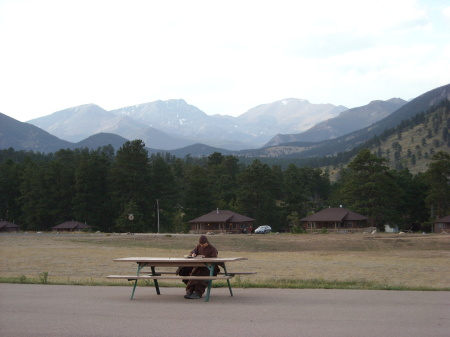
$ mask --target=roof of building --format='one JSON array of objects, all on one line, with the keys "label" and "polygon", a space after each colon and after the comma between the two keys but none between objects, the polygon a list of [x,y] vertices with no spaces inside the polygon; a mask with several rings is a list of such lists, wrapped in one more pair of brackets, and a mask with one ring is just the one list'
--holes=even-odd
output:
[{"label": "roof of building", "polygon": [[0,228],[19,228],[20,226],[16,224],[5,221],[1,220],[3,221],[0,221]]},{"label": "roof of building", "polygon": [[90,226],[84,223],[82,223],[74,221],[68,221],[55,226],[51,228],[54,229],[79,229],[90,228]]},{"label": "roof of building", "polygon": [[354,221],[370,220],[365,216],[349,210],[344,208],[326,208],[312,215],[305,217],[299,221],[312,221],[331,222]]},{"label": "roof of building", "polygon": [[225,222],[231,223],[250,222],[255,221],[255,219],[227,210],[220,210],[216,210],[189,221],[189,223],[216,223],[214,222],[223,223],[227,223]]},{"label": "roof of building", "polygon": [[436,223],[450,223],[450,215],[448,215],[444,217],[436,220],[436,221],[433,222]]}]

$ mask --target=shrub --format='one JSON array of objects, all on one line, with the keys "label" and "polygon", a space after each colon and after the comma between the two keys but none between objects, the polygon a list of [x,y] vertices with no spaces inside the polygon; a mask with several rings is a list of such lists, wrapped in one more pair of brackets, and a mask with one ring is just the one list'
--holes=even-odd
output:
[{"label": "shrub", "polygon": [[301,226],[297,225],[296,225],[292,227],[292,233],[297,234],[304,234],[308,232]]},{"label": "shrub", "polygon": [[48,272],[42,272],[44,273],[40,274],[40,280],[42,284],[47,284],[48,282]]},{"label": "shrub", "polygon": [[328,229],[327,228],[323,228],[320,230],[320,234],[327,234],[328,233]]}]

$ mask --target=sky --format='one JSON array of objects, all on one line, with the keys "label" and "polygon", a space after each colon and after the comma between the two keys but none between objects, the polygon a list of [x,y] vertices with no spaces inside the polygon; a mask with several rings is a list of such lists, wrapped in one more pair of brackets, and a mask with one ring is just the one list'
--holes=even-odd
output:
[{"label": "sky", "polygon": [[305,99],[315,104],[328,103],[352,108],[368,104],[371,100],[385,100],[395,97],[409,100],[437,87],[450,83],[450,2],[446,0],[316,0],[236,1],[188,0],[0,0],[0,112],[21,121],[25,121],[78,105],[93,103],[107,110],[159,100],[182,99],[206,113],[237,116],[256,106],[288,98]]}]

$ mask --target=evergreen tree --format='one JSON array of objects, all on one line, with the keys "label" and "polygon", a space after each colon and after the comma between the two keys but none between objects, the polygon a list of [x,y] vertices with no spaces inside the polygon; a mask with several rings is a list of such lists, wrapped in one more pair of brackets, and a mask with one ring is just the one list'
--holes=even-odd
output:
[{"label": "evergreen tree", "polygon": [[429,168],[425,173],[426,179],[429,185],[429,189],[425,199],[426,203],[430,209],[433,216],[432,220],[448,215],[450,212],[450,154],[440,151],[433,155]]},{"label": "evergreen tree", "polygon": [[54,226],[54,219],[50,218],[50,213],[52,205],[49,196],[50,191],[49,188],[51,182],[47,181],[47,177],[45,174],[45,163],[36,164],[30,160],[27,160],[24,164],[24,172],[20,187],[20,197],[18,198],[18,202],[21,208],[21,213],[20,222],[24,230],[51,230],[51,227]]},{"label": "evergreen tree", "polygon": [[49,213],[49,217],[51,219],[51,226],[54,226],[65,221],[76,220],[81,222],[83,220],[73,218],[72,203],[72,199],[75,193],[75,169],[81,156],[81,150],[72,151],[70,150],[61,150],[55,153],[55,158],[48,163],[45,174],[48,184],[47,188],[49,192],[47,197],[49,200],[52,206]]},{"label": "evergreen tree", "polygon": [[193,165],[188,173],[187,180],[187,187],[185,196],[184,205],[187,221],[191,220],[204,214],[212,211],[217,206],[213,204],[212,192],[208,182],[206,169],[197,165]]},{"label": "evergreen tree", "polygon": [[81,154],[81,158],[75,172],[75,192],[72,201],[74,218],[81,222],[85,222],[92,227],[97,228],[103,231],[111,231],[111,224],[112,222],[111,213],[108,207],[108,183],[107,179],[110,167],[110,162],[106,153],[97,151],[87,152]]},{"label": "evergreen tree", "polygon": [[49,225],[54,226],[65,221],[78,220],[73,218],[72,205],[72,198],[75,193],[74,182],[74,167],[70,165],[66,165],[58,161],[51,161],[48,165],[45,175],[45,181],[49,182],[46,187],[47,193],[47,198],[51,205],[51,207],[48,215],[51,220]]},{"label": "evergreen tree", "polygon": [[401,191],[392,173],[386,165],[387,160],[376,156],[370,153],[369,149],[362,149],[348,166],[349,170],[347,174],[341,190],[341,199],[346,207],[369,217],[374,220],[375,224],[380,230],[384,230],[384,224],[390,224],[397,223],[400,215],[398,209],[401,202]]},{"label": "evergreen tree", "polygon": [[288,215],[294,212],[299,213],[302,215],[306,215],[307,201],[307,193],[304,187],[305,187],[306,183],[301,173],[301,169],[295,165],[291,163],[288,167],[284,173],[285,178],[284,187],[284,194],[285,192],[284,200],[286,203],[287,210]]},{"label": "evergreen tree", "polygon": [[150,201],[154,202],[156,208],[156,200],[158,200],[159,210],[159,219],[161,228],[160,231],[167,232],[172,232],[172,223],[178,209],[179,198],[177,192],[179,190],[174,176],[170,167],[162,156],[155,156],[150,164],[151,184],[151,194]]},{"label": "evergreen tree", "polygon": [[145,224],[143,230],[148,231],[155,228],[151,225],[155,223],[155,201],[151,200],[150,187],[150,171],[148,161],[148,154],[143,140],[133,140],[135,141],[125,143],[118,151],[111,169],[110,181],[111,209],[115,211],[114,218],[118,218],[122,211],[132,200],[137,206],[137,210],[143,217]]},{"label": "evergreen tree", "polygon": [[208,181],[211,189],[213,201],[216,208],[225,209],[233,209],[236,201],[237,185],[237,181],[236,176],[239,172],[238,159],[233,156],[224,156],[221,154],[216,152],[208,157],[207,167]]},{"label": "evergreen tree", "polygon": [[21,167],[10,159],[0,163],[0,219],[14,223],[18,223],[21,212],[17,200],[20,195],[20,186],[22,171]]},{"label": "evergreen tree", "polygon": [[275,188],[274,183],[275,181],[273,173],[267,164],[263,164],[258,160],[254,160],[252,164],[244,169],[238,176],[239,188],[238,193],[237,206],[241,213],[246,215],[255,219],[259,225],[268,224],[273,224],[277,219],[275,212]]},{"label": "evergreen tree", "polygon": [[328,199],[330,194],[331,187],[329,175],[328,173],[324,173],[321,169],[315,169],[308,167],[301,168],[301,173],[305,184],[301,187],[305,189],[308,201],[308,210],[318,210],[324,208],[324,201]]},{"label": "evergreen tree", "polygon": [[392,173],[399,187],[401,192],[399,195],[401,197],[397,209],[400,216],[397,223],[400,229],[408,230],[415,224],[424,222],[428,220],[428,211],[424,202],[427,186],[423,180],[418,176],[413,175],[406,169],[399,171],[393,171]]},{"label": "evergreen tree", "polygon": [[145,224],[143,215],[139,212],[139,208],[136,203],[132,200],[131,200],[124,204],[119,217],[115,220],[114,231],[120,232],[139,233],[143,232],[145,229]]}]

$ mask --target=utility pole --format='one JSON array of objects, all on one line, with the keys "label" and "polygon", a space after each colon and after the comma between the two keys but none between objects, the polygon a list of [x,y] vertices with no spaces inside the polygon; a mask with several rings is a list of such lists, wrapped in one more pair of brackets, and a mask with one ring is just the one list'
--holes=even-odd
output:
[{"label": "utility pole", "polygon": [[156,199],[157,205],[157,231],[158,235],[160,231],[160,227],[159,212],[159,199]]}]

